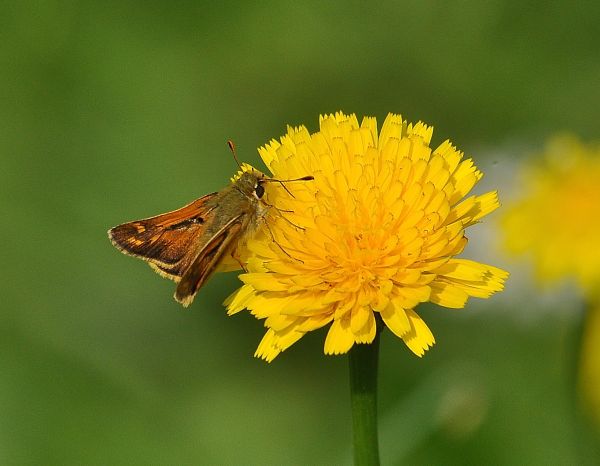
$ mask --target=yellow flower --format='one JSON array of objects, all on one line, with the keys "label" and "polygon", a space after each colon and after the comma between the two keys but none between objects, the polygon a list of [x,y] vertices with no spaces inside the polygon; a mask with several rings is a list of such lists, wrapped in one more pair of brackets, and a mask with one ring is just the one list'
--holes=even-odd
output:
[{"label": "yellow flower", "polygon": [[409,124],[398,115],[388,115],[379,134],[375,117],[365,117],[360,125],[355,115],[336,114],[320,117],[320,131],[311,135],[305,127],[288,128],[287,135],[258,149],[262,159],[276,178],[285,179],[313,175],[315,181],[288,183],[289,194],[273,183],[267,184],[267,202],[273,205],[258,236],[248,243],[247,272],[239,276],[245,284],[226,301],[230,315],[247,307],[258,319],[264,319],[268,329],[256,352],[256,356],[270,361],[308,332],[330,324],[324,347],[325,354],[344,354],[356,343],[371,344],[376,334],[376,316],[417,355],[421,356],[435,341],[432,332],[413,309],[420,303],[429,301],[450,308],[462,308],[470,296],[485,298],[502,289],[507,273],[495,267],[453,257],[462,252],[467,242],[465,228],[476,223],[499,206],[496,192],[464,198],[482,176],[470,159],[462,160],[462,155],[448,140],[433,151],[429,146],[433,128],[421,123]]},{"label": "yellow flower", "polygon": [[600,146],[586,147],[573,136],[561,136],[550,141],[542,158],[536,163],[527,165],[524,170],[521,184],[527,189],[522,198],[507,210],[503,219],[506,247],[512,254],[531,254],[538,275],[542,282],[550,282],[563,277],[573,277],[585,292],[596,294],[600,284],[600,250],[598,246],[600,239]]}]

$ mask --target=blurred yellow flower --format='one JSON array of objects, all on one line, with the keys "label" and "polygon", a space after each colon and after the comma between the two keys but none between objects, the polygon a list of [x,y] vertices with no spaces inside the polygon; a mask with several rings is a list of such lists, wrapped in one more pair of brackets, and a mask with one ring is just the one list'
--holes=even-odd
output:
[{"label": "blurred yellow flower", "polygon": [[522,175],[522,185],[526,190],[521,198],[506,210],[503,220],[506,249],[515,254],[528,254],[532,256],[535,270],[542,282],[551,282],[562,277],[573,277],[586,293],[597,293],[600,283],[600,249],[598,245],[600,238],[600,146],[585,146],[573,136],[560,136],[550,141],[541,159],[526,166]]},{"label": "blurred yellow flower", "polygon": [[598,343],[600,336],[600,249],[598,245],[600,238],[600,146],[585,145],[574,136],[564,135],[550,140],[544,152],[539,159],[526,165],[521,176],[521,184],[525,189],[520,199],[507,209],[502,220],[506,247],[510,253],[530,255],[539,278],[542,283],[552,283],[558,279],[573,278],[585,295],[588,304],[582,328],[578,381],[585,412],[597,421],[600,420],[600,353]]},{"label": "blurred yellow flower", "polygon": [[245,284],[226,301],[230,315],[247,307],[258,319],[264,319],[268,329],[256,352],[256,356],[270,361],[308,332],[330,324],[324,346],[325,354],[344,354],[356,343],[371,344],[376,334],[376,314],[419,357],[435,342],[432,332],[414,310],[418,304],[427,301],[451,308],[463,308],[470,296],[485,298],[502,289],[508,273],[495,267],[453,257],[462,252],[467,242],[464,230],[500,206],[495,192],[464,198],[482,176],[481,172],[447,140],[434,150],[429,147],[433,128],[422,123],[409,124],[398,115],[389,114],[379,134],[375,117],[365,117],[360,125],[355,115],[337,114],[320,117],[320,131],[311,135],[305,127],[289,128],[285,136],[259,149],[260,156],[277,179],[285,179],[313,175],[315,181],[289,184],[293,196],[269,183],[266,198],[271,205],[265,227],[248,245],[247,272],[239,276]]}]

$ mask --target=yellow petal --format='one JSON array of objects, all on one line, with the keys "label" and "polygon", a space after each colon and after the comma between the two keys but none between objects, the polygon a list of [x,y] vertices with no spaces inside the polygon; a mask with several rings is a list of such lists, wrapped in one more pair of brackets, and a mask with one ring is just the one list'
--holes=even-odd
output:
[{"label": "yellow petal", "polygon": [[227,307],[228,311],[228,315],[232,315],[242,310],[246,307],[248,300],[252,298],[255,292],[254,288],[249,285],[244,285],[233,293],[225,300],[223,304]]},{"label": "yellow petal", "polygon": [[372,117],[367,117],[365,116],[361,123],[361,128],[368,130],[370,136],[369,140],[365,141],[366,145],[376,146],[378,142],[378,130],[377,125],[376,118]]},{"label": "yellow petal", "polygon": [[325,341],[324,348],[325,354],[342,354],[348,352],[353,345],[355,340],[354,334],[352,332],[350,326],[350,319],[348,318],[338,320],[334,320],[329,330]]},{"label": "yellow petal", "polygon": [[405,310],[400,307],[396,307],[391,301],[384,310],[380,312],[381,317],[388,328],[397,336],[401,338],[410,330],[410,323],[405,311]]},{"label": "yellow petal", "polygon": [[285,276],[268,273],[246,273],[239,275],[240,280],[244,282],[245,284],[250,285],[257,291],[289,291],[290,285],[293,283]]},{"label": "yellow petal", "polygon": [[351,320],[351,329],[354,334],[358,334],[367,322],[370,316],[372,316],[372,312],[369,307],[357,305],[352,309],[350,320]]},{"label": "yellow petal", "polygon": [[422,357],[426,351],[435,343],[435,339],[432,333],[423,320],[412,310],[406,310],[406,313],[410,322],[411,329],[402,338],[411,351],[418,356]]},{"label": "yellow petal", "polygon": [[359,332],[355,333],[355,342],[362,344],[368,344],[372,343],[375,338],[377,331],[377,327],[375,318],[372,311],[368,311],[368,318],[366,324],[361,328]]},{"label": "yellow petal", "polygon": [[269,329],[263,337],[254,355],[254,356],[262,359],[270,363],[281,351],[275,344],[276,339],[274,331]]},{"label": "yellow petal", "polygon": [[469,295],[463,290],[451,284],[441,281],[435,281],[431,283],[431,290],[430,301],[441,306],[452,308],[463,308],[465,305]]},{"label": "yellow petal", "polygon": [[420,303],[428,301],[430,299],[431,291],[431,286],[414,286],[412,287],[397,287],[392,298],[391,299],[396,307],[407,309],[413,308]]},{"label": "yellow petal", "polygon": [[507,272],[501,269],[485,264],[463,259],[451,259],[444,265],[434,271],[440,275],[439,281],[445,283],[447,287],[453,287],[461,290],[469,296],[482,298],[486,298],[503,289],[504,283],[508,276]]},{"label": "yellow petal", "polygon": [[444,264],[437,268],[433,272],[446,277],[473,281],[477,281],[481,280],[489,270],[489,266],[474,261],[463,259],[450,259]]},{"label": "yellow petal", "polygon": [[394,138],[399,140],[402,136],[403,128],[405,128],[401,115],[389,113],[384,122],[380,133],[379,144],[378,146],[382,148],[385,147],[389,139]]},{"label": "yellow petal", "polygon": [[331,322],[333,318],[330,314],[326,313],[314,316],[307,317],[303,323],[299,325],[298,330],[303,332],[307,332],[315,330],[324,326]]}]

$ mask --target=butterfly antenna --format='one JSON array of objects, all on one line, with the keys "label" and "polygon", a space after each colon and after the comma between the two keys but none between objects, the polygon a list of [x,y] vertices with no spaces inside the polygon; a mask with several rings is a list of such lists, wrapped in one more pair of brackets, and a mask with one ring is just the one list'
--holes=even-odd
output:
[{"label": "butterfly antenna", "polygon": [[306,181],[310,181],[314,180],[314,176],[310,175],[302,177],[299,177],[301,178],[282,180],[274,179],[263,180],[266,181],[276,181],[281,183],[282,182],[287,182]]},{"label": "butterfly antenna", "polygon": [[234,143],[232,140],[228,140],[227,143],[228,146],[231,151],[236,162],[236,163],[240,169],[242,169],[241,165],[237,157],[236,148]]},{"label": "butterfly antenna", "polygon": [[291,197],[296,198],[286,186],[284,183],[290,182],[303,181],[310,181],[314,180],[314,176],[308,175],[310,176],[306,176],[299,178],[295,179],[281,180],[273,178],[267,178],[262,181],[265,182],[276,182],[280,184],[288,193]]}]

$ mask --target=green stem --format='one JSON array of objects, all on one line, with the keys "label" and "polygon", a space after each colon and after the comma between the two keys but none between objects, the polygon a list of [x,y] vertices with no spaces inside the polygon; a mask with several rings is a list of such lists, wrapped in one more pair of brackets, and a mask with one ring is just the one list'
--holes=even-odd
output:
[{"label": "green stem", "polygon": [[350,385],[353,428],[354,462],[355,466],[379,466],[379,451],[377,421],[377,387],[379,340],[379,331],[375,338],[371,344],[355,344],[349,353]]},{"label": "green stem", "polygon": [[593,401],[589,398],[590,394],[585,392],[590,388],[584,384],[595,386],[594,380],[587,380],[589,371],[589,361],[585,360],[596,343],[600,308],[597,303],[588,302],[580,319],[576,324],[575,335],[572,339],[573,349],[569,366],[572,368],[570,380],[571,399],[573,403],[573,411],[575,415],[575,428],[577,452],[579,452],[578,465],[596,464],[594,459],[600,458],[600,446],[598,442],[598,433],[597,426],[594,421],[594,414],[590,414],[590,408],[589,403],[597,403],[597,399],[592,396]]}]

